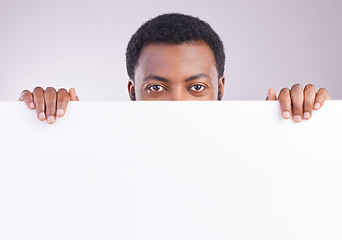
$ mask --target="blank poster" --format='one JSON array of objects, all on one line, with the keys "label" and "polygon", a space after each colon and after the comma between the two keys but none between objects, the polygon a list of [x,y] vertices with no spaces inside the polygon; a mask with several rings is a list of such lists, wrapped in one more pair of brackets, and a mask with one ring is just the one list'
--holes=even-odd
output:
[{"label": "blank poster", "polygon": [[342,239],[342,101],[326,101],[320,110],[313,112],[312,119],[297,123],[282,119],[278,101],[252,101],[138,102],[71,102],[64,117],[59,119],[52,125],[37,120],[35,111],[28,110],[23,102],[1,102],[0,123],[0,239],[13,240],[79,240],[140,239],[157,240],[210,239],[250,240]]}]

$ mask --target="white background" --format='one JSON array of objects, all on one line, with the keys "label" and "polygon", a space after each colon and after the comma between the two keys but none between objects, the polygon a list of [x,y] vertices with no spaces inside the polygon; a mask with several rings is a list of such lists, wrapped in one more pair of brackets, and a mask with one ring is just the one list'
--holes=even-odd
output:
[{"label": "white background", "polygon": [[284,87],[290,87],[296,83],[306,84],[313,83],[317,88],[324,87],[330,92],[333,99],[342,99],[342,0],[217,0],[205,1],[183,0],[164,1],[150,0],[141,1],[137,0],[118,1],[112,0],[0,0],[0,100],[16,101],[22,89],[32,90],[35,86],[73,87],[77,90],[80,100],[91,101],[129,100],[127,89],[127,77],[125,63],[125,48],[132,34],[147,20],[163,13],[178,12],[194,15],[208,22],[221,37],[225,45],[227,58],[226,67],[226,92],[223,99],[243,99],[260,100],[265,99],[268,89],[272,87],[278,92]]}]

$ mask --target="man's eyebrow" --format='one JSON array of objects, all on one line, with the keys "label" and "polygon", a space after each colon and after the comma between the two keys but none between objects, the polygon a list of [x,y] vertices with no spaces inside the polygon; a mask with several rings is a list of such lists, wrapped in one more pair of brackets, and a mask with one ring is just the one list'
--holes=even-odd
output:
[{"label": "man's eyebrow", "polygon": [[154,75],[150,75],[144,79],[144,81],[149,80],[157,80],[165,82],[169,82],[169,80],[163,77],[158,76]]},{"label": "man's eyebrow", "polygon": [[193,80],[204,77],[207,78],[212,79],[210,77],[205,74],[199,74],[192,76],[186,79],[185,82]]},{"label": "man's eyebrow", "polygon": [[[144,79],[144,81],[149,80],[157,80],[165,82],[169,82],[169,80],[163,77],[162,77],[155,75],[150,75]],[[186,79],[184,82],[186,82],[200,78],[204,77],[207,78],[211,79],[210,77],[205,74],[198,74],[193,76],[192,76]]]}]

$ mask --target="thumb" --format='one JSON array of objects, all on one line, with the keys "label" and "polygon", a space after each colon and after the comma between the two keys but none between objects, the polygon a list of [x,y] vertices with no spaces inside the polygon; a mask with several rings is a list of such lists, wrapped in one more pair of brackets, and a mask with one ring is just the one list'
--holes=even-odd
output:
[{"label": "thumb", "polygon": [[69,91],[70,96],[70,100],[73,101],[79,101],[78,96],[77,98],[76,92],[74,88],[71,88]]},{"label": "thumb", "polygon": [[272,88],[268,90],[268,92],[266,100],[277,100],[277,98],[276,91]]}]

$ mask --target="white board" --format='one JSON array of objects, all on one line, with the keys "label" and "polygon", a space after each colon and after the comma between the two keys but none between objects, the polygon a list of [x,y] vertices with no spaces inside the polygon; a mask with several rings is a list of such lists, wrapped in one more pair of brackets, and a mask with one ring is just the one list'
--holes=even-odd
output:
[{"label": "white board", "polygon": [[41,240],[112,239],[197,239],[251,239],[255,240],[342,239],[342,101],[327,101],[319,111],[314,111],[312,119],[298,123],[280,118],[279,102],[253,101],[223,101],[219,102],[111,102],[103,103],[71,102],[65,117],[61,118],[53,125],[38,121],[34,111],[27,110],[22,102],[1,103],[0,122],[0,239],[12,240],[27,239]]}]

